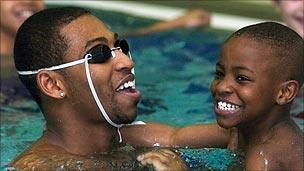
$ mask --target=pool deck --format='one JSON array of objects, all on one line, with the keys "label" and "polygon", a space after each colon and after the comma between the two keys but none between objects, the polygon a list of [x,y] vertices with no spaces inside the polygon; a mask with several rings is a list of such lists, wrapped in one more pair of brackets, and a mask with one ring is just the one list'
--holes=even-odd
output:
[{"label": "pool deck", "polygon": [[[272,9],[271,4],[266,2],[262,3],[258,1],[247,1],[247,3],[240,3],[237,1],[232,1],[226,2],[222,1],[215,4],[211,1],[193,1],[187,2],[187,5],[183,5],[184,1],[175,1],[179,3],[169,6],[168,5],[169,2],[172,4],[172,1],[156,1],[147,3],[142,1],[77,1],[67,0],[63,1],[55,0],[46,0],[46,5],[69,5],[78,6],[97,9],[114,11],[124,13],[135,16],[160,20],[170,20],[184,14],[189,8],[194,8],[191,6],[196,5],[196,8],[203,8],[212,11],[212,17],[210,25],[213,28],[217,29],[232,30],[236,30],[248,25],[257,23],[269,20],[277,20],[273,16],[273,10],[269,12],[269,9]],[[264,18],[259,18],[249,17],[250,13],[255,14],[257,8],[260,10],[258,14],[265,13]],[[215,12],[221,9],[227,13],[227,7],[230,14]],[[236,11],[243,14],[246,16],[234,15]],[[246,14],[241,11],[250,11]],[[235,10],[237,9],[239,5],[240,10]],[[232,5],[235,8],[231,8]]]}]

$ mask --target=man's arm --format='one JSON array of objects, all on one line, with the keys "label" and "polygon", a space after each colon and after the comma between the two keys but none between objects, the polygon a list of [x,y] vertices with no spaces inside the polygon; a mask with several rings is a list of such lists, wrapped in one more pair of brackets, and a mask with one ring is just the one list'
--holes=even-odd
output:
[{"label": "man's arm", "polygon": [[154,146],[171,147],[188,147],[192,148],[207,147],[221,147],[226,148],[228,144],[230,134],[229,130],[222,128],[216,124],[205,124],[193,125],[179,128],[163,124],[152,123],[148,123],[145,125],[135,125],[125,126],[121,129],[123,140],[123,142],[128,143],[134,146],[141,147],[150,147]]}]

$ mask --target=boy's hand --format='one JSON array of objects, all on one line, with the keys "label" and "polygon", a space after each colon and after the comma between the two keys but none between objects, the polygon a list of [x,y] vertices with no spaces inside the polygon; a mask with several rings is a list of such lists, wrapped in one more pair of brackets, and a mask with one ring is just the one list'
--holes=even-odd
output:
[{"label": "boy's hand", "polygon": [[185,165],[183,161],[178,154],[171,151],[167,149],[160,149],[160,150],[148,152],[144,154],[138,156],[137,159],[143,166],[150,165],[152,165],[156,171],[172,170],[181,171],[187,170],[187,166]]}]

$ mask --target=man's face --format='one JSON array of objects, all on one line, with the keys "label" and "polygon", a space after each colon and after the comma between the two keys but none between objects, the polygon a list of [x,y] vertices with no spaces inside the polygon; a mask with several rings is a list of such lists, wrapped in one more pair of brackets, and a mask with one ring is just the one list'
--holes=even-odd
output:
[{"label": "man's face", "polygon": [[216,66],[216,72],[215,77],[211,85],[211,89],[214,106],[218,124],[226,128],[251,124],[255,124],[257,122],[269,113],[275,103],[275,93],[276,83],[275,74],[273,71],[275,63],[271,56],[271,50],[269,46],[247,39],[249,38],[239,37],[237,38],[233,38],[224,44],[220,57]]},{"label": "man's face", "polygon": [[[131,70],[134,64],[131,59],[120,51],[115,50],[116,58],[111,58],[103,63],[89,64],[90,72],[91,77],[98,96],[105,110],[113,122],[119,124],[132,122],[137,117],[137,104],[140,98],[140,93],[137,89],[126,88],[121,90],[118,88],[122,85],[134,80]],[[116,38],[115,34],[113,32],[109,31],[105,24],[95,17],[90,15],[86,15],[78,18],[61,29],[61,34],[64,35],[68,43],[68,49],[65,56],[65,61],[74,61],[83,58],[87,51],[88,51],[93,47],[100,44],[113,48]],[[67,96],[70,103],[75,111],[73,111],[85,120],[96,121],[104,120],[94,100],[91,92],[89,88],[88,81],[85,74],[85,65],[83,64],[70,67],[65,69],[66,75],[68,75],[65,82],[66,82],[68,89]]]},{"label": "man's face", "polygon": [[32,15],[37,12],[45,8],[42,0],[7,0],[3,1],[1,0],[1,31],[2,29],[6,32],[15,36],[16,33],[18,29],[25,20]]},{"label": "man's face", "polygon": [[274,6],[275,4],[276,9],[282,16],[282,18],[287,25],[293,29],[303,38],[304,38],[304,13],[303,0],[280,0],[278,1],[274,1]]}]

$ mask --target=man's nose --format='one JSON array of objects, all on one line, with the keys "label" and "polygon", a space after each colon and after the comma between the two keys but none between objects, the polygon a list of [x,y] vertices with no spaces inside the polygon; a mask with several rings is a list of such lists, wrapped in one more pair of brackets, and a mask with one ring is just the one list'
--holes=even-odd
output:
[{"label": "man's nose", "polygon": [[134,66],[134,64],[131,58],[130,57],[119,50],[116,50],[115,52],[117,56],[116,58],[115,69],[115,70],[120,71],[126,69],[127,69],[131,70]]}]

